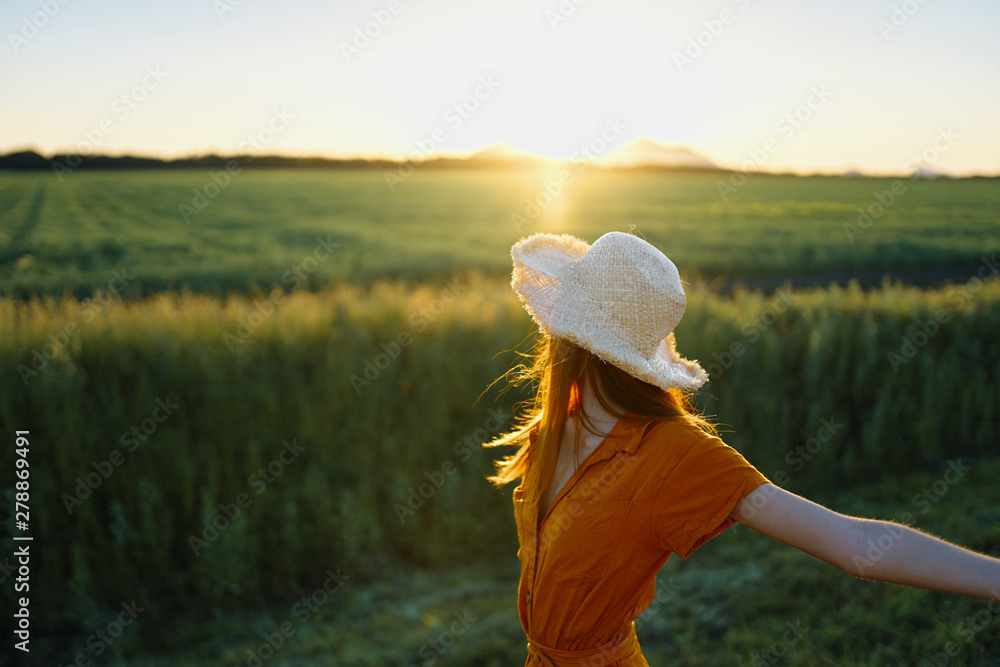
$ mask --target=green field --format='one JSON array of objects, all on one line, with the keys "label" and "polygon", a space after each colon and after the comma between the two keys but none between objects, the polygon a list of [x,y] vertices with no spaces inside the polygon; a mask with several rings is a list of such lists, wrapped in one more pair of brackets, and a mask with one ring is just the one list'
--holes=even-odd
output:
[{"label": "green field", "polygon": [[[585,174],[529,229],[515,230],[510,215],[540,191],[546,175],[509,172],[419,172],[391,193],[378,172],[288,171],[241,173],[187,226],[176,211],[208,177],[206,172],[74,173],[61,184],[48,175],[1,174],[0,424],[31,431],[32,569],[33,659],[69,665],[81,654],[96,663],[240,665],[286,622],[293,631],[264,665],[523,664],[524,639],[515,611],[517,564],[509,488],[499,492],[484,481],[499,453],[479,447],[498,420],[506,426],[523,394],[487,387],[514,363],[533,325],[509,289],[509,244],[533,230],[571,232],[588,239],[631,225],[676,258],[689,284],[689,307],[676,335],[683,354],[701,360],[712,377],[696,402],[723,425],[722,436],[773,481],[841,512],[902,521],[980,551],[1000,556],[1000,384],[1000,282],[988,261],[998,245],[997,186],[990,180],[909,181],[899,201],[851,245],[842,230],[891,180],[757,177],[723,203],[711,175]],[[638,622],[640,641],[651,665],[999,664],[1000,608],[979,600],[856,580],[806,555],[738,526],[712,541],[686,562],[672,558],[661,573],[658,601]],[[958,266],[988,279],[927,289],[895,284],[720,294],[703,277],[923,268]],[[134,599],[144,612],[111,644],[88,643]],[[331,570],[347,578],[307,615],[297,603],[321,589]],[[410,514],[398,513],[417,486],[434,479],[444,482]],[[437,643],[457,612],[476,619],[448,648]],[[13,477],[4,475],[1,535],[12,532]],[[339,245],[307,272],[319,237]],[[956,482],[940,485],[955,460],[968,469]],[[4,610],[14,605],[11,578],[2,574]],[[783,640],[789,623],[806,629],[791,642]],[[3,471],[14,467],[9,446],[0,456]],[[841,426],[824,441],[824,422]]]},{"label": "green field", "polygon": [[[124,288],[128,295],[184,287],[197,291],[245,290],[251,285],[318,288],[335,281],[367,282],[379,278],[422,280],[445,277],[471,267],[493,277],[509,273],[509,248],[519,237],[538,231],[576,234],[591,241],[606,231],[634,229],[673,258],[687,280],[697,275],[743,277],[825,272],[849,275],[855,272],[946,268],[973,269],[983,255],[1000,250],[1000,181],[993,179],[900,181],[903,190],[887,210],[851,241],[844,225],[858,225],[859,209],[877,205],[877,193],[892,192],[894,179],[750,176],[745,185],[723,201],[717,190],[721,176],[697,174],[580,171],[546,207],[546,188],[556,176],[544,171],[481,171],[419,170],[391,191],[379,170],[250,170],[233,175],[225,188],[215,188],[209,171],[74,172],[60,180],[48,173],[0,173],[0,294],[72,293],[81,298],[109,282],[122,267],[135,278]],[[193,205],[206,191],[213,196],[199,212]],[[182,204],[198,212],[186,222],[180,208]],[[317,248],[330,254],[312,264]],[[529,202],[542,203],[535,212]]]}]

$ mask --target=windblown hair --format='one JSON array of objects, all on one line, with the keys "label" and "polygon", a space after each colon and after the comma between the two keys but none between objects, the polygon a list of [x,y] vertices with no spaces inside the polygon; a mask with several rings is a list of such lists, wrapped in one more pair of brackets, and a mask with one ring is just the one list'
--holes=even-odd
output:
[{"label": "windblown hair", "polygon": [[[524,500],[539,500],[552,480],[558,460],[561,442],[568,417],[579,410],[580,423],[594,435],[607,435],[596,431],[590,417],[583,409],[581,401],[583,383],[592,388],[596,399],[604,410],[631,422],[681,420],[709,435],[717,435],[715,427],[691,405],[689,393],[673,388],[667,391],[634,377],[601,359],[587,350],[563,339],[539,335],[525,362],[512,369],[504,376],[512,386],[537,385],[534,399],[528,402],[527,412],[520,417],[511,431],[483,445],[487,447],[518,446],[517,451],[497,462],[497,473],[487,479],[498,487],[523,478]],[[574,446],[574,461],[579,459],[579,429]]]}]

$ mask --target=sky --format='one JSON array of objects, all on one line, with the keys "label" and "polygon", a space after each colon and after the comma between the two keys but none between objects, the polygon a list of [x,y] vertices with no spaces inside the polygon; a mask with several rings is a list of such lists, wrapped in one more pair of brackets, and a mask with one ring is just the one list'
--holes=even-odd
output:
[{"label": "sky", "polygon": [[0,153],[22,150],[172,157],[243,152],[313,156],[419,159],[433,155],[469,154],[499,142],[554,159],[607,153],[640,137],[690,148],[721,166],[771,171],[909,173],[917,166],[957,175],[1000,173],[1000,3],[983,0],[844,0],[836,2],[777,0],[646,1],[636,0],[388,0],[341,2],[254,0],[5,0],[0,6]]}]

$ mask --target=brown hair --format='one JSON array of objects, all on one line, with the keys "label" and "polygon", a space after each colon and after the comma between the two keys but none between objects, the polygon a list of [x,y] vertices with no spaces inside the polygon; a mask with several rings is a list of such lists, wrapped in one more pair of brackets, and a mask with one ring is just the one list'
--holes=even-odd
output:
[{"label": "brown hair", "polygon": [[[587,350],[565,340],[539,335],[531,352],[523,355],[527,360],[504,375],[512,387],[529,383],[538,385],[534,399],[528,402],[527,412],[519,418],[513,430],[483,445],[487,447],[518,446],[517,451],[496,462],[498,472],[487,479],[498,487],[523,478],[524,500],[540,500],[554,475],[565,425],[570,414],[579,410],[581,422],[587,430],[598,435],[581,404],[582,382],[592,388],[595,397],[603,409],[627,421],[651,421],[682,420],[709,435],[717,435],[715,427],[692,407],[689,393],[673,387],[667,391],[634,377],[594,355]],[[579,430],[573,456],[579,455]]]}]

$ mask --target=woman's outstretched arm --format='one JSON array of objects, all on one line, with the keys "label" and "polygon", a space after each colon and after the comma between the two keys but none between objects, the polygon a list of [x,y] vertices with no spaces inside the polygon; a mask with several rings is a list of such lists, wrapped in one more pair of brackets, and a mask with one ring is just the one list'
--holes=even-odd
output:
[{"label": "woman's outstretched arm", "polygon": [[839,514],[769,483],[760,486],[741,500],[732,513],[734,518],[757,531],[839,567],[853,576],[984,598],[1000,599],[1000,560],[971,551],[898,523],[866,519]]}]

